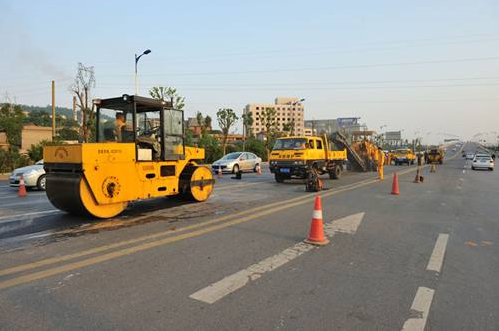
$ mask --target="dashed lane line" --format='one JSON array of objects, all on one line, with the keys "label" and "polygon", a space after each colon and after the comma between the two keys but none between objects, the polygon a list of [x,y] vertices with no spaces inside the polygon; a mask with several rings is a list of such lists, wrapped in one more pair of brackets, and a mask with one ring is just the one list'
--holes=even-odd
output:
[{"label": "dashed lane line", "polygon": [[[272,271],[282,266],[307,252],[312,250],[315,246],[302,242],[288,248],[277,254],[267,258],[247,268],[233,274],[194,293],[188,297],[205,303],[212,304],[245,286],[251,282],[261,278],[264,274]],[[364,213],[358,213],[335,221],[326,225],[325,233],[328,237],[332,237],[337,232],[342,232],[351,234],[355,233],[364,216]]]},{"label": "dashed lane line", "polygon": [[440,233],[438,237],[436,242],[428,264],[426,270],[430,271],[434,271],[440,273],[442,267],[445,254],[449,236],[450,234]]},{"label": "dashed lane line", "polygon": [[402,328],[402,331],[422,331],[424,330],[429,313],[435,290],[424,287],[419,287],[411,307],[410,316],[413,316],[406,320]]}]

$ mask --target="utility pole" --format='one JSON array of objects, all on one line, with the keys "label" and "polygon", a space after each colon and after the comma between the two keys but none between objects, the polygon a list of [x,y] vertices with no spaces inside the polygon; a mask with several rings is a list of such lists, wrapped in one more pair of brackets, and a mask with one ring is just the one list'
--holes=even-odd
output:
[{"label": "utility pole", "polygon": [[55,80],[52,80],[52,141],[54,141],[56,136],[56,128],[55,109]]}]

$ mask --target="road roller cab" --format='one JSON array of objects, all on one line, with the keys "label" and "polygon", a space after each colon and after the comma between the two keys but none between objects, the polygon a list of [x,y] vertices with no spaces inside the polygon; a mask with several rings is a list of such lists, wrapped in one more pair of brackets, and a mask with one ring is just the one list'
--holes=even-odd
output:
[{"label": "road roller cab", "polygon": [[189,195],[194,201],[204,201],[210,196],[215,182],[209,168],[197,165],[199,161],[204,159],[204,149],[184,146],[183,111],[174,109],[169,102],[136,96],[123,95],[117,98],[95,100],[96,112],[96,143],[68,144],[44,147],[44,154],[46,177],[47,181],[46,188],[48,198],[55,207],[73,214],[89,214],[95,217],[104,218],[112,217],[122,212],[130,201],[182,194]]}]

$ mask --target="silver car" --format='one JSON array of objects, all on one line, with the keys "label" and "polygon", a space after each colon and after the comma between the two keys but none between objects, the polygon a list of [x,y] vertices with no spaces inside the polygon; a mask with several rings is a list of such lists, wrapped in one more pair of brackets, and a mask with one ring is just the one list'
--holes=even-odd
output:
[{"label": "silver car", "polygon": [[217,174],[220,168],[224,172],[229,172],[236,173],[240,171],[252,171],[257,172],[259,165],[261,167],[262,159],[250,152],[234,152],[226,155],[222,158],[216,161],[212,165],[212,169]]},{"label": "silver car", "polygon": [[40,160],[33,165],[15,169],[9,178],[9,185],[12,187],[18,187],[20,184],[21,175],[22,175],[25,183],[26,188],[32,188],[36,187],[40,190],[45,190],[46,180],[45,172],[43,166],[43,160]]}]

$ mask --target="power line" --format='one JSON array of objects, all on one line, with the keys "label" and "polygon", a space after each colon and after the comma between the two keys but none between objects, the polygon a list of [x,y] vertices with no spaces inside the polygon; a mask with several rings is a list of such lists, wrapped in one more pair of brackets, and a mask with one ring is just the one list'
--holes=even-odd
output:
[{"label": "power line", "polygon": [[[160,76],[185,76],[228,75],[251,74],[277,73],[286,72],[298,72],[313,71],[332,70],[341,69],[364,68],[389,67],[416,65],[437,64],[450,63],[476,62],[487,61],[495,61],[499,60],[499,57],[482,57],[480,58],[468,58],[460,59],[438,60],[393,63],[371,64],[344,65],[342,66],[327,66],[319,67],[299,68],[277,69],[258,70],[238,71],[214,72],[186,73],[175,73],[145,74],[141,74],[141,76],[153,77]],[[106,75],[109,76],[131,76],[129,75],[116,74],[114,75]]]}]

